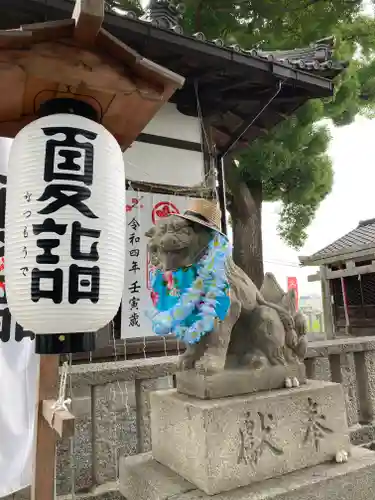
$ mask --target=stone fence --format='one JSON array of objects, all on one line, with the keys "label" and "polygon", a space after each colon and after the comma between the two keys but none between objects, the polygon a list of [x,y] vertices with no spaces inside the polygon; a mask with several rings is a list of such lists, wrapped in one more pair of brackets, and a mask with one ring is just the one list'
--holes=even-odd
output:
[{"label": "stone fence", "polygon": [[[116,486],[119,456],[144,452],[150,450],[149,401],[148,391],[163,388],[173,387],[176,367],[176,357],[168,357],[76,365],[72,367],[70,383],[73,399],[73,411],[76,416],[76,434],[73,442],[61,442],[58,451],[57,476],[57,493],[61,496],[60,500],[83,499],[120,499]],[[346,400],[347,416],[353,444],[370,446],[374,440],[375,388],[375,338],[371,337],[354,338],[310,342],[305,363],[308,377],[315,379],[338,382],[343,385]],[[74,485],[76,496],[70,495]]]}]

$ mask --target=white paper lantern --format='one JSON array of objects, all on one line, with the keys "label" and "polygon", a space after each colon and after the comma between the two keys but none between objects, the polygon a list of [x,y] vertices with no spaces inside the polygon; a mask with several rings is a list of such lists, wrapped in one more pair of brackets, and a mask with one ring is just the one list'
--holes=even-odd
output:
[{"label": "white paper lantern", "polygon": [[6,281],[8,303],[11,313],[22,327],[38,334],[53,334],[97,331],[111,321],[119,308],[123,287],[125,244],[125,176],[122,152],[115,138],[100,124],[80,116],[65,114],[53,114],[34,121],[21,130],[14,140],[10,152],[8,173],[5,233],[5,258],[7,270]]}]

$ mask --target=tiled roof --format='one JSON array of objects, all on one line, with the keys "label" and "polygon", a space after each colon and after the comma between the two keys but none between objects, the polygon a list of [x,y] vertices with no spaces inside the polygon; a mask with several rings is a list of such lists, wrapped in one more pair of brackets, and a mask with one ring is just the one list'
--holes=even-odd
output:
[{"label": "tiled roof", "polygon": [[308,257],[300,257],[301,263],[305,265],[312,264],[315,262],[324,260],[336,256],[344,255],[350,252],[369,247],[375,247],[375,218],[367,220],[360,221],[357,227],[321,250]]},{"label": "tiled roof", "polygon": [[[222,40],[206,41],[203,34],[182,34],[181,24],[182,7],[174,7],[166,0],[153,0],[147,12],[125,12],[116,8],[121,0],[107,0],[104,29],[143,57],[185,78],[185,86],[173,95],[171,100],[182,114],[201,118],[211,125],[217,152],[227,152],[229,147],[233,151],[245,147],[257,138],[265,135],[275,126],[293,113],[310,99],[333,96],[334,78],[345,66],[332,62],[333,39],[322,40],[303,50],[284,52],[264,52],[259,49],[243,50],[237,46],[226,46]],[[14,29],[28,24],[63,20],[71,16],[75,0],[0,0],[0,26],[4,29]]]},{"label": "tiled roof", "polygon": [[[317,41],[304,48],[300,49],[267,51],[257,47],[247,50],[236,44],[226,46],[224,40],[219,38],[212,40],[208,40],[203,32],[198,32],[191,35],[195,39],[246,55],[270,61],[274,61],[295,69],[311,72],[320,76],[331,78],[335,77],[339,73],[347,66],[347,63],[335,61],[333,59],[333,52],[335,41],[334,37],[328,37]],[[129,10],[128,11],[120,10],[113,6],[113,2],[107,1],[107,10],[120,16],[124,16],[142,22],[149,23],[153,26],[162,29],[172,31],[177,34],[187,36],[183,31],[181,24],[185,7],[183,3],[175,5],[169,0],[152,0],[144,14],[139,17],[136,12]]]}]

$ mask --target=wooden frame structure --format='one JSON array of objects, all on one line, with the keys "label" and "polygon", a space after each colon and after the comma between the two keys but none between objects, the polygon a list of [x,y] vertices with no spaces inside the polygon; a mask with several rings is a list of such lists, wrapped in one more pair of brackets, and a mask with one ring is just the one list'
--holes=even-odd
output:
[{"label": "wooden frame structure", "polygon": [[127,149],[157,112],[184,83],[184,78],[161,66],[143,57],[101,27],[104,20],[104,0],[81,0],[76,3],[71,19],[67,19],[21,26],[18,30],[0,30],[0,136],[12,138],[26,125],[37,118],[37,111],[42,103],[53,98],[70,98],[86,102],[94,108],[103,124],[118,141],[123,150]]},{"label": "wooden frame structure", "polygon": [[310,282],[321,281],[325,329],[328,339],[345,334],[358,335],[370,335],[375,333],[375,219],[371,219],[360,222],[356,228],[321,250],[308,257],[299,257],[302,266],[319,266],[319,271],[314,275],[307,277]]}]

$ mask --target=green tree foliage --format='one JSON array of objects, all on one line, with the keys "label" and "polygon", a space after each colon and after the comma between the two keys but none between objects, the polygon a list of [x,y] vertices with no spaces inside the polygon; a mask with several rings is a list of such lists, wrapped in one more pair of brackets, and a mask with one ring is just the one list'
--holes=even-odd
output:
[{"label": "green tree foliage", "polygon": [[[362,0],[185,0],[186,10],[183,21],[186,34],[203,31],[208,39],[223,38],[228,43],[237,43],[246,49],[260,47],[267,50],[300,48],[327,36],[334,35],[336,39],[335,59],[350,61],[348,70],[337,79],[334,96],[329,99],[310,101],[297,111],[294,116],[284,121],[264,137],[257,139],[243,152],[235,154],[227,171],[229,189],[232,195],[230,206],[234,235],[235,260],[259,285],[263,275],[261,225],[261,201],[280,201],[282,206],[278,230],[283,240],[289,245],[297,249],[302,246],[306,238],[306,230],[313,219],[320,204],[331,191],[333,183],[333,174],[331,162],[327,152],[330,139],[328,122],[340,126],[350,124],[358,113],[374,118],[375,100],[375,20],[360,13]],[[137,4],[137,0],[117,0],[125,4]]]},{"label": "green tree foliage", "polygon": [[[293,27],[292,31],[284,31],[284,36],[277,40],[277,33],[282,33],[279,29],[274,32],[273,48],[284,47],[302,46],[331,33],[335,35],[337,42],[335,58],[350,61],[349,67],[336,83],[335,95],[329,99],[309,102],[297,111],[296,115],[283,122],[264,138],[255,141],[240,157],[240,172],[245,182],[257,180],[263,184],[264,201],[282,201],[282,206],[279,229],[280,234],[286,243],[297,249],[301,247],[306,238],[306,229],[312,220],[321,202],[330,192],[333,184],[332,164],[326,153],[330,138],[326,121],[323,125],[321,120],[330,119],[337,126],[346,125],[352,122],[357,114],[361,113],[369,117],[373,117],[375,101],[375,61],[372,56],[375,48],[375,23],[373,19],[358,15],[357,7],[353,12],[335,10],[336,15],[324,17],[324,8],[328,2],[321,2],[297,14],[293,13],[289,16]],[[288,41],[291,32],[293,39]]]},{"label": "green tree foliage", "polygon": [[[335,59],[351,62],[348,68],[337,80],[333,98],[311,101],[298,110],[296,114],[253,143],[242,154],[236,154],[237,178],[227,171],[232,198],[230,209],[233,222],[235,253],[235,260],[260,285],[263,273],[261,234],[256,234],[256,227],[261,232],[260,202],[265,201],[281,201],[279,234],[286,243],[296,249],[300,248],[306,239],[306,230],[313,219],[320,204],[331,191],[333,183],[332,165],[327,152],[330,139],[327,119],[337,126],[350,124],[359,113],[369,117],[374,116],[375,100],[375,20],[360,13],[361,2],[348,0],[256,0],[232,2],[223,0],[187,0],[188,8],[186,22],[188,29],[201,30],[211,36],[222,36],[229,42],[238,42],[243,48],[261,47],[265,49],[289,49],[303,47],[321,38],[332,35],[336,38]],[[243,203],[246,190],[239,188],[239,181],[244,183],[249,191],[247,204]]]}]

